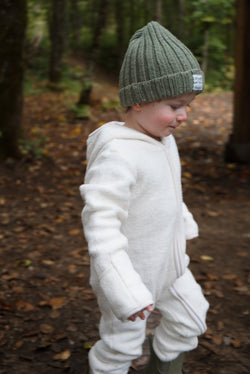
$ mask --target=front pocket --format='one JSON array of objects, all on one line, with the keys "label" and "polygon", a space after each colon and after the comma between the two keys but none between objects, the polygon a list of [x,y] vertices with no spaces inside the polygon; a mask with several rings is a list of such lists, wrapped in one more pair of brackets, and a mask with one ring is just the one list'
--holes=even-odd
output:
[{"label": "front pocket", "polygon": [[205,298],[199,285],[195,280],[192,274],[189,269],[186,269],[185,273],[180,277],[176,279],[174,283],[170,287],[170,292],[174,298],[172,308],[177,320],[182,326],[182,333],[187,336],[189,335],[191,336],[194,334],[198,335],[203,334],[206,330],[206,315],[209,305]]}]

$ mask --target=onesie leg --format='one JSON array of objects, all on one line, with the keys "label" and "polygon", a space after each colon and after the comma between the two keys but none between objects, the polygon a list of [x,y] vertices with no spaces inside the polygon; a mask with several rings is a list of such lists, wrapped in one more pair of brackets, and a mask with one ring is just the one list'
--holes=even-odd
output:
[{"label": "onesie leg", "polygon": [[111,313],[103,313],[100,323],[100,335],[101,339],[94,345],[89,354],[89,362],[91,370],[93,374],[127,374],[132,360],[133,360],[142,355],[142,345],[145,339],[145,330],[146,322],[137,318],[136,322],[126,321],[123,322],[119,320]]},{"label": "onesie leg", "polygon": [[206,317],[206,313],[209,305],[203,295],[200,287],[193,277],[189,269],[186,270],[184,274],[174,282],[172,286],[165,290],[163,296],[156,306],[162,314],[162,319],[159,326],[155,329],[155,335],[153,345],[154,351],[161,361],[172,361],[182,352],[189,351],[197,347],[198,343],[198,336],[202,334],[206,331],[206,325],[205,321]]}]

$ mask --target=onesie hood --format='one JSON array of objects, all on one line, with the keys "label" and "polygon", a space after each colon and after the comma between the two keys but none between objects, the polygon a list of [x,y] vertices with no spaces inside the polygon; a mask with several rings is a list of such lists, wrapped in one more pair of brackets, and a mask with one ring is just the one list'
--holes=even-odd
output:
[{"label": "onesie hood", "polygon": [[[90,134],[87,141],[87,154],[88,168],[92,163],[93,161],[106,144],[116,139],[131,140],[142,141],[159,145],[159,141],[156,140],[151,137],[136,130],[124,126],[124,122],[112,121],[103,125]],[[162,143],[167,145],[168,140],[172,135],[167,136],[169,137],[162,138]]]}]

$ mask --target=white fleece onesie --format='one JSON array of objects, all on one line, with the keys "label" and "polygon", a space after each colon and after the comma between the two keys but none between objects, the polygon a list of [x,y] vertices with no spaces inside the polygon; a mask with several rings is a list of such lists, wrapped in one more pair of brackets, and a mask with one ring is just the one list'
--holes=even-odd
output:
[{"label": "white fleece onesie", "polygon": [[198,236],[198,228],[191,214],[182,200],[180,162],[175,140],[171,134],[160,142],[140,132],[126,127],[121,122],[110,122],[90,134],[87,143],[87,158],[88,164],[84,184],[79,188],[85,204],[82,214],[84,230],[88,244],[91,261],[91,277],[90,282],[97,296],[102,316],[100,326],[100,339],[90,351],[90,365],[93,373],[125,374],[128,370],[131,360],[141,355],[141,346],[145,337],[145,322],[138,319],[134,322],[128,321],[128,317],[151,304],[162,313],[162,322],[155,332],[154,349],[159,358],[165,361],[173,360],[180,352],[195,348],[197,344],[197,336],[203,333],[206,328],[205,319],[208,306],[199,286],[188,269],[189,258],[186,254],[186,240]]}]

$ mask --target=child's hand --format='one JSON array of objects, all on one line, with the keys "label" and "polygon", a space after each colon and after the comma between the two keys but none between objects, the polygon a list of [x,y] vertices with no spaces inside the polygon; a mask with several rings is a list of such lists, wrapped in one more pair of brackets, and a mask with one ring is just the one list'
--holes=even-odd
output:
[{"label": "child's hand", "polygon": [[150,305],[140,311],[129,317],[128,320],[132,321],[133,322],[135,321],[137,317],[141,318],[143,321],[146,317],[144,313],[144,310],[148,310],[146,311],[151,312],[153,311],[153,307],[154,306]]}]

